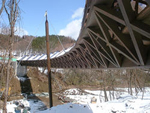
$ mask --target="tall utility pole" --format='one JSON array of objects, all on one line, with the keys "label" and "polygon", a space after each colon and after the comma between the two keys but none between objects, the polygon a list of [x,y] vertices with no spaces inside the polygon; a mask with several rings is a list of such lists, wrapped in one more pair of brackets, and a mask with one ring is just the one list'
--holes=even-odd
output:
[{"label": "tall utility pole", "polygon": [[51,79],[51,70],[50,57],[50,52],[49,39],[49,29],[47,17],[47,11],[46,14],[46,20],[45,24],[46,28],[46,40],[47,54],[47,65],[48,73],[48,77],[49,91],[49,107],[51,108],[53,106],[52,93],[52,87],[51,82],[52,84]]}]

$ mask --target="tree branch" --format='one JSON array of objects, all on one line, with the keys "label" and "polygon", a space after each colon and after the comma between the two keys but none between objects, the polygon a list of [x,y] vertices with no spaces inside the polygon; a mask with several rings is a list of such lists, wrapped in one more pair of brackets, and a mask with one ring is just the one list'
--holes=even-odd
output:
[{"label": "tree branch", "polygon": [[7,6],[4,6],[6,13],[8,16],[9,22],[10,20],[10,16],[6,7]]},{"label": "tree branch", "polygon": [[5,5],[6,0],[2,0],[2,6],[0,10],[0,16],[2,12]]}]

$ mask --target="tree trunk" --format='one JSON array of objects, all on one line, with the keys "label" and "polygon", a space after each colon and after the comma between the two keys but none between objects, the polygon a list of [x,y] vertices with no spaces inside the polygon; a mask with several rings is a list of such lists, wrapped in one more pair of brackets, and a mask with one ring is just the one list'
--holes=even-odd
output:
[{"label": "tree trunk", "polygon": [[7,113],[7,107],[6,109],[8,97],[9,86],[10,78],[10,74],[11,62],[12,56],[12,52],[13,42],[12,44],[13,35],[11,35],[10,38],[10,44],[9,51],[9,55],[8,59],[9,57],[7,65],[6,79],[6,83],[5,86],[6,84],[5,89],[5,96],[4,94],[5,99],[4,100],[3,113]]},{"label": "tree trunk", "polygon": [[130,74],[129,85],[130,91],[130,95],[134,95],[132,93],[132,73],[130,69]]},{"label": "tree trunk", "polygon": [[104,90],[103,88],[105,98],[105,102],[109,101],[108,100],[106,89],[104,84]]},{"label": "tree trunk", "polygon": [[111,76],[111,87],[113,99],[115,99],[114,94],[114,88],[115,90],[114,85],[115,80],[112,73]]},{"label": "tree trunk", "polygon": [[0,75],[0,90],[2,87],[2,81],[4,73],[4,67],[3,63],[1,68]]},{"label": "tree trunk", "polygon": [[145,90],[145,84],[147,80],[147,77],[149,73],[149,69],[148,72],[145,76],[145,78],[143,86],[142,97],[142,101],[144,96]]},{"label": "tree trunk", "polygon": [[105,85],[106,79],[103,71],[101,71],[103,78],[103,88],[105,100],[106,103],[108,100],[106,89],[106,85],[105,87],[106,83]]},{"label": "tree trunk", "polygon": [[[10,71],[11,66],[12,52],[13,48],[14,36],[14,32],[15,24],[17,20],[19,13],[19,9],[18,4],[20,1],[21,0],[16,1],[18,0],[10,0],[9,3],[8,8],[7,10],[6,6],[4,6],[6,13],[8,17],[10,28],[11,32],[10,30],[9,46],[9,50],[8,48],[9,53],[7,54],[9,54],[8,59],[7,68],[6,77],[5,96],[3,109],[3,113],[7,113],[6,104],[7,106],[8,93],[9,89],[10,75],[11,74]],[[11,12],[8,12],[9,11]]]}]

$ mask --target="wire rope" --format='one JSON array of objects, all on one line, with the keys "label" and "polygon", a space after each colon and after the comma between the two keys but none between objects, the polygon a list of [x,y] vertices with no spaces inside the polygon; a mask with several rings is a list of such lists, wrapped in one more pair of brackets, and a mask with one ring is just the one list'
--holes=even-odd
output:
[{"label": "wire rope", "polygon": [[[35,36],[36,35],[38,31],[44,20],[45,16],[44,16],[41,22],[38,26],[35,32]],[[26,46],[25,52],[28,50],[34,38],[35,37],[32,37],[27,47]],[[22,60],[23,59],[19,60],[18,65],[17,63],[17,67],[18,67],[20,63]]]},{"label": "wire rope", "polygon": [[[66,53],[65,50],[65,49],[58,35],[56,35],[63,49],[64,53]],[[50,25],[51,25],[53,30],[55,33],[56,34],[57,34],[55,29],[53,25],[49,19]]]},{"label": "wire rope", "polygon": [[[37,28],[35,32],[35,37],[37,33],[44,20],[45,17],[44,16],[41,22]],[[29,43],[25,51],[27,51],[29,48],[34,38],[33,36]]]}]

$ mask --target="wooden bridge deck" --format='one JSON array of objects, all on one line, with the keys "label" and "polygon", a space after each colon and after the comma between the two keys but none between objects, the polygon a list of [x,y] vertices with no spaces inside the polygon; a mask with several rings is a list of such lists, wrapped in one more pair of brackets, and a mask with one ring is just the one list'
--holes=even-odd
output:
[{"label": "wooden bridge deck", "polygon": [[[150,68],[150,9],[150,5],[149,1],[141,0],[87,0],[85,6],[83,19],[80,34],[77,41],[75,46],[70,51],[59,57],[51,59],[51,66],[54,68],[82,68],[95,69],[118,68],[134,68],[132,67],[140,68],[144,67],[145,68]],[[20,61],[21,65],[32,66],[44,67],[48,64],[46,60],[37,60],[31,61]]]}]

